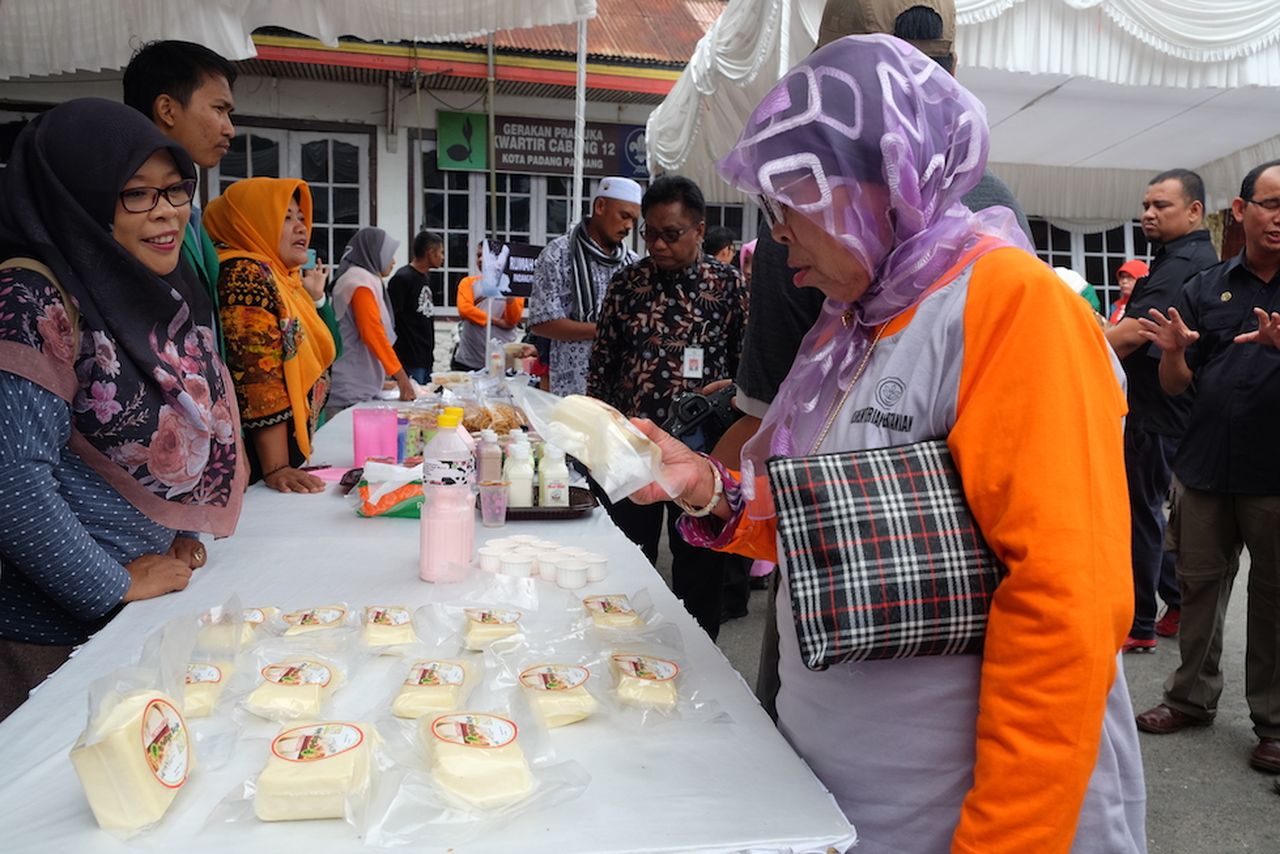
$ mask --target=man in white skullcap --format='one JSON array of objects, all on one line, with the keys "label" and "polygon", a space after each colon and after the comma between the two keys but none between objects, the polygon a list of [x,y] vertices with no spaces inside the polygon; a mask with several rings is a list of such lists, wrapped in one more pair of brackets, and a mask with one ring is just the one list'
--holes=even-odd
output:
[{"label": "man in white skullcap", "polygon": [[587,371],[600,303],[611,278],[624,267],[639,259],[624,243],[638,219],[643,190],[637,182],[624,177],[607,177],[601,181],[592,202],[592,213],[568,233],[551,241],[537,258],[530,305],[531,331],[550,340],[550,391],[558,395],[585,394]]}]

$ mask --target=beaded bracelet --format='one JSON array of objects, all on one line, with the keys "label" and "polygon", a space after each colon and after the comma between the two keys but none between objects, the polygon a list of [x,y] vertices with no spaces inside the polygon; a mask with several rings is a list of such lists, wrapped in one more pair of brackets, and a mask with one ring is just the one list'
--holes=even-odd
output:
[{"label": "beaded bracelet", "polygon": [[719,470],[715,464],[707,455],[703,454],[703,458],[707,463],[713,476],[713,493],[707,504],[701,508],[695,508],[677,497],[674,502],[688,516],[698,518],[709,516],[720,502],[724,491],[723,480]]}]

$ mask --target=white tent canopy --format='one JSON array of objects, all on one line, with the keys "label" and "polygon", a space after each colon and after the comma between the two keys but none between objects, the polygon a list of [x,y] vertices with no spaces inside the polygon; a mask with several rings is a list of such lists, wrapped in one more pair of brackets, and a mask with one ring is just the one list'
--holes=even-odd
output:
[{"label": "white tent canopy", "polygon": [[[1245,170],[1280,154],[1280,4],[1273,0],[1220,0],[1214,3],[1183,0],[957,0],[957,48],[960,80],[985,102],[992,131],[991,168],[1010,184],[1026,211],[1067,224],[1082,220],[1114,222],[1136,217],[1143,188],[1154,172],[1177,166],[1198,169],[1206,180],[1210,208],[1225,207],[1235,195]],[[778,78],[779,37],[790,23],[786,51],[796,62],[813,48],[825,0],[731,0],[666,100],[650,116],[648,132],[650,167],[688,175],[701,183],[711,199],[728,200],[736,197],[716,176],[712,164],[732,146],[750,110]]]},{"label": "white tent canopy", "polygon": [[341,35],[370,40],[456,41],[507,29],[570,23],[596,15],[596,0],[339,0],[203,0],[179,3],[168,0],[0,0],[0,79],[123,68],[140,43],[160,38],[198,42],[231,59],[247,59],[256,55],[250,33],[262,26],[286,27],[333,45]]}]

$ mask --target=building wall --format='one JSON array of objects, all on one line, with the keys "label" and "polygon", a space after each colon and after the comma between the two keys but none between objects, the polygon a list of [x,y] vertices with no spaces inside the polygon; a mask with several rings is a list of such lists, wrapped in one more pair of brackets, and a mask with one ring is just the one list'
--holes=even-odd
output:
[{"label": "building wall", "polygon": [[[395,129],[387,131],[388,93],[384,86],[264,77],[244,76],[234,86],[239,134],[275,134],[286,144],[289,139],[349,131],[365,137],[367,169],[374,176],[362,190],[359,225],[377,225],[401,241],[396,265],[408,262],[409,240],[424,216],[421,194],[422,170],[418,157],[417,138],[434,139],[437,110],[484,111],[483,95],[465,92],[396,89]],[[51,105],[77,97],[120,98],[120,72],[71,75],[37,80],[0,81],[0,121],[31,115],[14,105]],[[521,115],[573,120],[573,100],[497,96],[494,111],[500,115]],[[474,173],[470,215],[465,237],[457,234],[455,250],[465,244],[470,247],[488,231],[487,175]],[[651,108],[645,105],[587,102],[586,120],[643,125]],[[470,264],[471,248],[454,252],[449,261],[454,283]],[[211,195],[218,193],[218,175],[206,176],[204,193]],[[335,229],[334,254],[338,252],[349,229]],[[288,166],[281,165],[280,174],[289,174]],[[538,238],[554,236],[539,232]],[[500,177],[500,186],[510,182]]]}]

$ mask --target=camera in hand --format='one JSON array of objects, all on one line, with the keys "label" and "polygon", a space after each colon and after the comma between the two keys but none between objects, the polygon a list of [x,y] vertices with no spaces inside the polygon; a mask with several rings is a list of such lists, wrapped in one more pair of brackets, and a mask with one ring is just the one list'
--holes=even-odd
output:
[{"label": "camera in hand", "polygon": [[664,430],[682,441],[693,450],[701,452],[710,452],[725,432],[743,414],[731,406],[736,390],[735,385],[731,384],[709,396],[695,392],[685,394],[675,399],[667,419],[662,426]]}]

